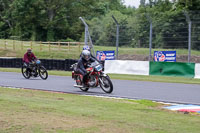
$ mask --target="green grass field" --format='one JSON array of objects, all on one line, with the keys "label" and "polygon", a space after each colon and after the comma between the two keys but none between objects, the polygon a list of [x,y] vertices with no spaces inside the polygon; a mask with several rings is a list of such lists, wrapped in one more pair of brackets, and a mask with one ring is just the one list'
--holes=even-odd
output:
[{"label": "green grass field", "polygon": [[[200,84],[200,79],[189,78],[181,77],[176,77],[160,76],[147,76],[135,75],[131,75],[115,74],[109,74],[109,75],[111,78],[112,79],[129,80],[144,81],[161,82],[176,83],[195,84]],[[66,76],[71,76],[71,72],[65,71],[49,71],[47,72],[51,75]],[[17,68],[0,68],[0,71],[3,72],[16,72],[21,73],[21,69]]]},{"label": "green grass field", "polygon": [[[66,133],[66,132],[79,133],[146,133],[199,133],[200,129],[199,123],[200,123],[200,114],[186,114],[175,112],[173,112],[162,109],[164,105],[145,100],[133,101],[135,100],[125,100],[115,99],[99,98],[83,96],[48,92],[29,90],[5,88],[0,88],[0,133],[26,132],[35,133],[51,132]],[[37,42],[33,42],[32,47],[34,52],[38,58],[69,59],[78,59],[82,48],[82,44],[79,49],[79,45],[65,46],[51,45],[50,50],[48,44],[43,44],[41,50],[41,45]],[[200,79],[187,78],[181,77],[151,76],[128,75],[110,74],[111,79],[129,80],[176,83],[200,84]],[[16,41],[13,47],[13,40],[7,40],[8,43],[5,50],[5,40],[0,40],[0,57],[17,57],[21,58],[27,49],[31,47],[31,42],[23,42],[23,49],[20,41]],[[149,48],[135,48],[119,47],[119,55],[149,55]],[[48,71],[49,75],[71,76],[71,72],[63,71]],[[21,69],[11,68],[0,68],[0,72],[16,72],[20,73]],[[95,51],[110,50],[115,50],[115,47],[95,46]],[[176,50],[178,55],[187,55],[189,51],[182,49]],[[200,51],[192,51],[192,55],[200,55]],[[157,50],[161,51],[164,49],[154,49],[151,51]]]},{"label": "green grass field", "polygon": [[162,109],[163,105],[145,100],[131,100],[113,99],[92,97],[58,93],[29,90],[5,88],[0,88],[0,132],[3,133],[41,133],[45,132],[70,133],[199,133],[200,129],[199,122],[200,124],[200,115],[196,114],[187,114],[169,111],[164,109]]},{"label": "green grass field", "polygon": [[[49,46],[48,44],[44,44],[40,45],[40,42],[32,42],[32,47],[33,51],[37,56],[39,58],[43,58],[66,59],[78,59],[83,45],[75,45],[70,45],[70,47],[69,47],[66,45],[61,45],[60,49],[59,50],[59,45],[51,45],[50,48],[50,52],[49,50]],[[20,41],[14,41],[14,46],[13,44],[13,40],[6,40],[7,44],[5,50],[5,40],[1,39],[0,40],[0,57],[19,57],[19,58],[23,57],[24,53],[25,53],[27,48],[31,48],[31,42],[29,41],[24,41],[23,44],[23,50],[22,47],[22,42]],[[149,54],[149,49],[147,48],[137,48],[123,47],[119,47],[119,55],[144,55],[148,56]],[[95,51],[116,50],[116,47],[100,46],[94,46]],[[175,50],[177,51],[177,55],[186,55],[188,54],[188,50],[186,49],[166,49],[169,50]],[[190,54],[200,56],[200,51],[198,51],[192,50]],[[152,54],[153,52],[154,51],[162,51],[165,49],[152,49]],[[42,49],[40,48],[41,46],[42,48]]]}]

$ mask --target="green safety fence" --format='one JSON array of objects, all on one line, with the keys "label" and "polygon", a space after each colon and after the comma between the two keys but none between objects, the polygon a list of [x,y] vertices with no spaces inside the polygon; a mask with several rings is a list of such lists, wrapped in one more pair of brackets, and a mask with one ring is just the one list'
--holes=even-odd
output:
[{"label": "green safety fence", "polygon": [[195,75],[195,63],[189,63],[173,62],[150,62],[149,75],[156,75],[171,76],[175,76],[188,77],[193,78]]}]

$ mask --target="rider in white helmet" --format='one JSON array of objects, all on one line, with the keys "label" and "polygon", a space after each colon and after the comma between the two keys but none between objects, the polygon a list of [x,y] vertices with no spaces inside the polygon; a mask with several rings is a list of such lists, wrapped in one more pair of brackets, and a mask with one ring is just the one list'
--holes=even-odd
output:
[{"label": "rider in white helmet", "polygon": [[[86,50],[88,50],[90,53],[91,58],[92,58],[97,61],[99,62],[99,61],[96,57],[91,54],[91,49],[88,45],[84,45],[83,47],[83,51]],[[80,56],[81,58],[82,54],[82,52]]]}]

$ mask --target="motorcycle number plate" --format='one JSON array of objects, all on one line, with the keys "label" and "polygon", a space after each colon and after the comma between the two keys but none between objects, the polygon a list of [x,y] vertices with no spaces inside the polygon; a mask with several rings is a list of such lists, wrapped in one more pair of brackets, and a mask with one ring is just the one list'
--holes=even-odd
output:
[{"label": "motorcycle number plate", "polygon": [[101,65],[99,65],[94,68],[98,71],[101,71],[102,69]]}]

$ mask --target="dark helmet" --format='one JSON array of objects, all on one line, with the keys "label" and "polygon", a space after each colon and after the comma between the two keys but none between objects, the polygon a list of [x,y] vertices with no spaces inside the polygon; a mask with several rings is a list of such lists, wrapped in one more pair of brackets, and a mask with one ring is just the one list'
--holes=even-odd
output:
[{"label": "dark helmet", "polygon": [[83,50],[82,53],[82,58],[83,58],[88,61],[89,60],[91,56],[90,51],[86,50]]}]

